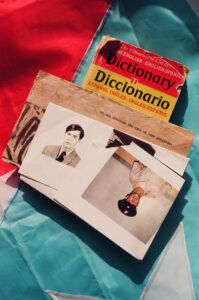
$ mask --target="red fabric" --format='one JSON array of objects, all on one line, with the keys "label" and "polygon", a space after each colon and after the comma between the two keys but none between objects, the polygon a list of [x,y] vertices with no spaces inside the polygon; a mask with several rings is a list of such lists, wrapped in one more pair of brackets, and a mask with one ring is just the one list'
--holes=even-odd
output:
[{"label": "red fabric", "polygon": [[[0,156],[1,156],[11,133],[13,127],[18,117],[33,83],[33,81],[39,69],[46,71],[66,79],[71,80],[77,67],[105,13],[110,1],[108,0],[97,0],[93,1],[87,0],[19,0],[6,0],[0,2],[0,106]],[[0,160],[0,176],[13,168],[9,165]]]}]

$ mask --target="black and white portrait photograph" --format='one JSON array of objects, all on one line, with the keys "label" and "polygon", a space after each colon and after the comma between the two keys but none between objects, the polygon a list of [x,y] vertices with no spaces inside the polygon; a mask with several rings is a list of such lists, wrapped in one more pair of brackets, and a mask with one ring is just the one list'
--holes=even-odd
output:
[{"label": "black and white portrait photograph", "polygon": [[50,104],[47,109],[41,122],[38,130],[20,169],[20,173],[28,178],[30,178],[52,188],[57,189],[60,183],[60,179],[65,178],[67,173],[71,176],[75,173],[76,169],[81,169],[81,166],[90,148],[94,144],[98,144],[98,137],[93,120],[80,115],[76,113],[63,108],[54,104]]},{"label": "black and white portrait photograph", "polygon": [[81,158],[80,157],[77,153],[75,149],[76,145],[83,139],[84,135],[84,131],[82,127],[80,125],[76,124],[71,124],[67,126],[63,135],[63,141],[61,145],[48,145],[43,149],[42,154],[46,155],[64,164],[74,167],[77,165]]}]

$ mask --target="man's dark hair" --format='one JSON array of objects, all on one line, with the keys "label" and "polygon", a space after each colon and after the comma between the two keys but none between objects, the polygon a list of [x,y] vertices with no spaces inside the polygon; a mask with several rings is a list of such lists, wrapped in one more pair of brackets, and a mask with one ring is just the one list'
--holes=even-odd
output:
[{"label": "man's dark hair", "polygon": [[77,130],[80,131],[80,141],[84,136],[84,131],[80,125],[76,124],[72,124],[68,126],[65,131],[66,132]]}]

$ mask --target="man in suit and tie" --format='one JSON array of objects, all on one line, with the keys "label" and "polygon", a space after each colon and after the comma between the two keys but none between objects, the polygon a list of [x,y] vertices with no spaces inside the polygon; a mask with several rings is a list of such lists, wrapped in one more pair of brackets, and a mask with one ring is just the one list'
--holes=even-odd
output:
[{"label": "man in suit and tie", "polygon": [[81,159],[75,150],[75,148],[77,144],[84,136],[84,131],[81,126],[80,126],[76,124],[71,124],[66,128],[64,136],[64,140],[62,144],[63,145],[48,145],[43,149],[42,154],[49,156],[58,161],[70,166],[75,167]]}]

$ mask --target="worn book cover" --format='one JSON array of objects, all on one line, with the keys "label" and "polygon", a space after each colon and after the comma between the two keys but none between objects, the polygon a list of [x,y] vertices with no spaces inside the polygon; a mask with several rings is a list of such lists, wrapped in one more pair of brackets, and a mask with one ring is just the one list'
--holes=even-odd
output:
[{"label": "worn book cover", "polygon": [[109,36],[104,36],[101,41],[98,47],[95,55],[84,81],[83,86],[88,89],[102,94],[114,100],[153,116],[160,119],[168,121],[176,104],[189,69],[184,65],[180,63],[140,48]]},{"label": "worn book cover", "polygon": [[[111,126],[117,130],[125,132],[137,138],[141,139],[182,155],[187,155],[193,140],[193,133],[186,129],[164,121],[155,118],[111,100],[103,96],[87,90],[67,81],[45,72],[40,71],[35,81],[19,118],[14,128],[2,157],[7,162],[20,166],[37,129],[47,106],[49,101],[80,113]],[[162,152],[162,158],[167,157]],[[171,159],[169,159],[168,164]],[[171,169],[173,164],[172,162]]]}]

